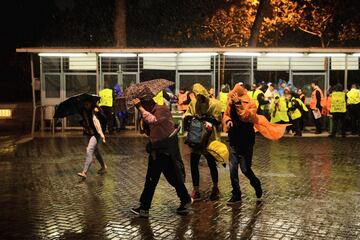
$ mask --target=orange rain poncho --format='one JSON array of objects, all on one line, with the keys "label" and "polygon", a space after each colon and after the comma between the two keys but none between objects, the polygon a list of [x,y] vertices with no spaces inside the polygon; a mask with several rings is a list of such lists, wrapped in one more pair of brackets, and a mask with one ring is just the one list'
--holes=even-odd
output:
[{"label": "orange rain poncho", "polygon": [[267,120],[265,116],[256,114],[257,110],[256,104],[250,98],[247,94],[247,90],[240,85],[236,84],[233,90],[229,93],[228,102],[223,118],[223,127],[225,132],[228,131],[226,122],[232,121],[230,114],[230,108],[233,103],[232,97],[235,93],[238,95],[242,103],[236,106],[236,111],[242,121],[246,122],[250,122],[254,124],[255,130],[260,132],[263,136],[271,140],[277,140],[281,138],[284,134],[287,126],[292,124],[279,124],[271,123]]}]

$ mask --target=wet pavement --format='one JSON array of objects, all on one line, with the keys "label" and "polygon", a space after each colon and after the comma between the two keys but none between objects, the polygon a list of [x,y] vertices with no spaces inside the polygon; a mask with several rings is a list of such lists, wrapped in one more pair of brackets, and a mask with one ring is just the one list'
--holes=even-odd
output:
[{"label": "wet pavement", "polygon": [[[100,165],[93,164],[86,180],[82,181],[75,175],[83,166],[85,145],[81,136],[49,137],[39,137],[29,141],[7,137],[0,137],[0,239],[360,239],[360,138],[284,138],[279,141],[273,142],[257,137],[253,163],[253,169],[262,182],[265,193],[261,202],[257,201],[255,194],[247,179],[240,174],[243,197],[242,203],[232,207],[226,205],[231,189],[228,168],[218,167],[221,196],[220,200],[213,202],[208,200],[211,188],[210,176],[206,161],[202,161],[200,166],[201,178],[200,188],[203,200],[192,205],[190,214],[186,217],[178,216],[175,211],[179,204],[175,192],[162,176],[157,188],[148,220],[134,218],[128,209],[137,205],[144,183],[147,164],[147,159],[144,148],[147,138],[124,134],[109,138],[107,144],[100,146],[109,168],[108,174],[101,176],[95,173]],[[187,174],[186,187],[191,191],[191,179],[189,165],[189,152],[186,145],[181,144]]]}]

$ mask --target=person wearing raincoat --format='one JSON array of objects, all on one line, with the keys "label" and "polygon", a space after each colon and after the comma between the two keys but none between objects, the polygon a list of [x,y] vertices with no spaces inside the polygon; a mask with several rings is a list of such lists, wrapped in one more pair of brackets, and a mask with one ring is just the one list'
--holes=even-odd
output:
[{"label": "person wearing raincoat", "polygon": [[291,92],[291,98],[289,102],[287,104],[290,117],[292,125],[292,129],[295,133],[294,136],[302,136],[301,122],[302,116],[305,112],[308,112],[308,109],[304,103],[303,103],[295,92]]},{"label": "person wearing raincoat", "polygon": [[288,112],[287,103],[285,97],[278,94],[276,94],[274,100],[271,102],[269,111],[270,113],[270,122],[273,123],[289,123],[289,119]]},{"label": "person wearing raincoat", "polygon": [[[185,130],[187,130],[190,123],[194,118],[196,118],[202,121],[212,128],[212,132],[210,138],[208,142],[210,143],[211,141],[220,139],[219,132],[219,127],[221,123],[222,114],[221,113],[221,103],[216,99],[209,97],[209,94],[205,87],[198,83],[193,85],[192,91],[195,97],[190,103],[187,110],[184,115]],[[200,179],[199,172],[199,163],[201,155],[204,155],[207,161],[211,176],[213,184],[212,191],[210,197],[211,200],[216,200],[219,198],[218,177],[218,172],[217,168],[216,161],[212,155],[206,151],[207,146],[202,146],[202,148],[200,149],[191,148],[190,162],[191,168],[191,173],[193,185],[192,197],[195,201],[200,199],[199,185]]]},{"label": "person wearing raincoat", "polygon": [[264,137],[272,140],[276,140],[282,137],[288,124],[275,124],[268,122],[265,116],[256,114],[257,110],[257,107],[253,100],[247,95],[247,90],[238,84],[236,84],[233,90],[229,94],[228,104],[223,117],[222,122],[224,127],[224,131],[228,132],[230,159],[230,176],[232,188],[232,195],[227,204],[234,204],[241,201],[241,192],[239,183],[238,170],[239,165],[242,172],[250,181],[251,186],[254,188],[257,198],[262,198],[262,189],[260,180],[255,175],[251,168],[252,163],[253,149],[255,142],[255,130],[259,131]]},{"label": "person wearing raincoat", "polygon": [[[123,106],[116,107],[118,106],[114,106],[115,114],[116,130],[119,131],[125,129],[126,111],[125,98],[124,100],[124,104],[122,104]],[[124,94],[121,89],[118,83],[114,86],[113,90],[114,90],[115,99],[124,97]]]}]

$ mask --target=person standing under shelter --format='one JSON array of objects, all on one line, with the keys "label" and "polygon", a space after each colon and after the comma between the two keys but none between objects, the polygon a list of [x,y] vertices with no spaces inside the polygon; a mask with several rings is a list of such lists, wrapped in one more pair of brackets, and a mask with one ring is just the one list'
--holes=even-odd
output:
[{"label": "person standing under shelter", "polygon": [[140,198],[140,206],[136,208],[132,208],[131,212],[141,217],[147,218],[149,215],[149,211],[155,190],[162,172],[163,173],[167,181],[174,187],[181,202],[176,211],[179,214],[184,215],[188,213],[188,207],[192,201],[184,184],[185,178],[185,172],[179,148],[177,134],[179,130],[175,128],[170,109],[165,105],[156,104],[153,98],[149,96],[146,96],[141,99],[134,99],[133,102],[143,117],[145,133],[149,136],[149,142],[146,149],[149,154],[148,161],[148,166],[144,188]]},{"label": "person standing under shelter", "polygon": [[105,88],[99,91],[100,100],[99,105],[104,112],[105,115],[107,120],[107,129],[109,134],[111,134],[113,131],[113,122],[114,124],[113,112],[112,107],[113,109],[113,100],[114,96],[113,91],[110,87],[108,82],[105,82]]},{"label": "person standing under shelter", "polygon": [[224,86],[223,84],[220,92],[219,95],[219,100],[221,104],[221,110],[222,114],[223,114],[226,108],[228,99],[228,94],[230,90],[228,84],[225,84]]},{"label": "person standing under shelter", "polygon": [[359,134],[360,137],[360,92],[356,84],[352,84],[351,89],[347,94],[346,93],[348,100],[347,98],[348,108],[349,114],[351,122],[351,131],[353,135],[358,134]]},{"label": "person standing under shelter", "polygon": [[334,88],[331,94],[331,98],[330,113],[332,114],[333,120],[333,125],[329,137],[335,137],[339,123],[341,126],[341,131],[342,137],[346,137],[346,127],[345,123],[346,109],[347,96],[346,95],[343,91],[343,87],[341,84],[337,84]]},{"label": "person standing under shelter", "polygon": [[189,92],[184,89],[180,89],[179,93],[178,94],[178,98],[177,96],[178,100],[177,102],[178,106],[178,110],[181,111],[185,112],[187,110],[189,102],[190,102],[189,99]]},{"label": "person standing under shelter", "polygon": [[324,102],[325,100],[323,92],[318,85],[317,81],[313,81],[311,84],[313,91],[311,95],[310,104],[310,109],[312,110],[312,114],[314,121],[316,129],[315,134],[320,134],[322,133],[322,129],[321,124],[322,119],[321,115],[323,106],[324,106]]}]

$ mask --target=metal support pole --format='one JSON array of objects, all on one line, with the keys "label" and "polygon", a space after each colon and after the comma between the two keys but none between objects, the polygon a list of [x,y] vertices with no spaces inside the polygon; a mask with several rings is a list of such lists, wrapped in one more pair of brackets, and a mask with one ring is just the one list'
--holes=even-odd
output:
[{"label": "metal support pole", "polygon": [[348,78],[348,56],[346,53],[345,58],[345,63],[344,78],[344,90],[347,90]]},{"label": "metal support pole", "polygon": [[251,84],[250,82],[251,86],[254,82],[254,58],[252,55],[251,60],[251,68],[250,72],[251,70],[250,74],[250,78]]},{"label": "metal support pole", "polygon": [[33,105],[32,118],[31,135],[32,137],[34,136],[35,128],[36,110],[37,106],[36,105],[35,86],[35,79],[34,72],[33,57],[31,53],[30,58],[31,76],[31,82],[32,80],[31,86],[32,84],[32,101]]},{"label": "metal support pole", "polygon": [[[223,54],[219,54],[218,57],[218,74],[217,85],[219,86],[217,86],[219,90],[221,87],[221,55]],[[225,57],[224,55],[223,57]],[[219,91],[220,93],[220,90]]]}]

